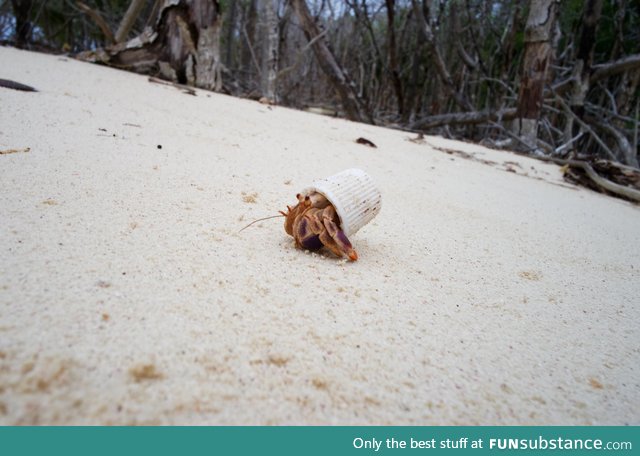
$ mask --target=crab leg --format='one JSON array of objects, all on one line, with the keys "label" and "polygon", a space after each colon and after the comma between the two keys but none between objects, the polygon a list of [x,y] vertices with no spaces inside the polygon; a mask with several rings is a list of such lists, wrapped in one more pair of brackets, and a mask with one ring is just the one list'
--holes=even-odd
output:
[{"label": "crab leg", "polygon": [[321,248],[322,244],[319,238],[318,234],[322,231],[322,227],[317,218],[313,216],[314,209],[309,209],[300,217],[296,219],[292,226],[293,234],[297,246],[311,250],[317,250]]},{"label": "crab leg", "polygon": [[323,222],[326,229],[320,232],[320,241],[335,254],[341,258],[344,254],[352,261],[356,261],[358,258],[357,252],[353,249],[352,245],[347,237],[334,221],[337,216],[333,207],[334,206],[327,206],[323,211]]}]

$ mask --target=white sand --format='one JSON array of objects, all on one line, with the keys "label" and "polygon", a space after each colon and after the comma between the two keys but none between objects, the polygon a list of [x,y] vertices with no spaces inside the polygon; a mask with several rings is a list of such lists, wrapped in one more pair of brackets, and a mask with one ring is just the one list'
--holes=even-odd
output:
[{"label": "white sand", "polygon": [[[198,91],[195,97],[169,86],[150,83],[146,77],[57,57],[0,48],[0,76],[37,87],[38,94],[0,89],[0,150],[30,148],[29,152],[0,155],[0,424],[640,424],[640,208],[563,182],[558,167],[477,146],[428,137],[426,145],[408,142],[409,134]],[[245,223],[285,208],[310,181],[356,165],[374,176],[383,194],[383,212],[352,239],[361,259],[356,264],[295,250],[279,219],[264,221],[238,234]],[[491,165],[434,150],[430,145],[464,150]],[[354,143],[361,135],[378,144],[377,150]]]}]

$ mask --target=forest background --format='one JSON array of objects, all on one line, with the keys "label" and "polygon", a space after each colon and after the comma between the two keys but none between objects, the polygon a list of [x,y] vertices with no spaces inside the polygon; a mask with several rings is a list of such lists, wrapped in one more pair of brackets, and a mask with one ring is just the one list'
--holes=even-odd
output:
[{"label": "forest background", "polygon": [[639,167],[638,135],[640,114],[640,2],[628,0],[506,0],[500,1],[448,0],[83,0],[0,0],[0,42],[5,45],[69,55],[214,91],[405,130],[479,142],[492,147],[513,149],[555,160],[603,160],[623,164],[622,170]]}]

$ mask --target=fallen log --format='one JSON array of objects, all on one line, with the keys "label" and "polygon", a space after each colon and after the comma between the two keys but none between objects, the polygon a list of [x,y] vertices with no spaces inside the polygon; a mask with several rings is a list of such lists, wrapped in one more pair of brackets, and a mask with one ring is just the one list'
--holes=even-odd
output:
[{"label": "fallen log", "polygon": [[414,122],[410,127],[411,130],[422,130],[436,127],[444,125],[466,125],[482,123],[493,121],[494,122],[513,120],[516,116],[517,108],[505,108],[498,111],[484,111],[462,112],[443,114],[425,117]]}]

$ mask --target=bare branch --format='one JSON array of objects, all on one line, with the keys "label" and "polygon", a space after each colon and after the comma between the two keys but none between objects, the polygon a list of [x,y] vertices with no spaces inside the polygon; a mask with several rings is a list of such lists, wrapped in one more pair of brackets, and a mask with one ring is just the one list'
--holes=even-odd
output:
[{"label": "bare branch", "polygon": [[513,139],[520,143],[528,152],[535,153],[536,148],[524,141],[518,136],[508,130],[501,125],[493,121],[489,121],[489,124],[498,129],[512,139]]},{"label": "bare branch", "polygon": [[615,155],[599,136],[596,134],[590,126],[576,115],[564,100],[560,96],[556,94],[556,98],[566,113],[576,121],[581,127],[585,129],[602,148],[612,161],[618,161]]},{"label": "bare branch", "polygon": [[261,77],[261,68],[257,61],[257,59],[252,45],[245,26],[244,28],[243,26],[243,35],[246,41],[252,60],[253,63],[259,76]]},{"label": "bare branch", "polygon": [[[639,122],[636,121],[633,134],[633,144],[635,144],[637,149],[638,141],[638,130]],[[640,101],[636,103],[635,116],[635,118],[638,119],[639,111]]]},{"label": "bare branch", "polygon": [[585,132],[581,131],[573,138],[569,141],[563,144],[559,147],[555,149],[555,154],[559,155],[563,153],[572,144],[584,136]]},{"label": "bare branch", "polygon": [[[351,120],[372,123],[373,125],[374,121],[373,116],[361,94],[356,91],[353,81],[346,70],[337,60],[326,39],[318,39],[312,46],[318,65],[329,80],[340,98],[347,117]],[[320,28],[312,16],[308,8],[306,0],[291,0],[291,4],[297,16],[304,33],[308,41],[321,34]]]},{"label": "bare branch", "polygon": [[640,191],[612,182],[602,177],[596,173],[589,163],[583,161],[567,160],[568,164],[582,168],[591,180],[601,187],[616,194],[624,196],[635,201],[640,202]]},{"label": "bare branch", "polygon": [[626,136],[624,135],[618,130],[611,125],[603,122],[598,121],[594,121],[595,125],[611,134],[616,140],[618,147],[624,158],[625,163],[630,166],[638,168],[639,167],[635,152]]},{"label": "bare branch", "polygon": [[[602,64],[595,65],[591,68],[593,70],[589,79],[590,84],[610,76],[630,70],[634,70],[640,68],[640,54],[629,55],[615,61]],[[574,76],[572,76],[557,83],[552,86],[552,91],[560,95],[564,94],[568,90],[569,90],[576,79]]]},{"label": "bare branch", "polygon": [[431,116],[420,119],[411,124],[410,129],[417,130],[426,129],[450,124],[459,125],[468,125],[488,122],[489,121],[505,121],[514,119],[516,116],[516,108],[506,108],[498,111],[485,111],[465,112],[451,113]]},{"label": "bare branch", "polygon": [[324,30],[324,31],[315,37],[306,44],[303,49],[302,49],[297,53],[296,58],[293,64],[287,67],[280,70],[277,75],[277,78],[280,78],[290,72],[296,69],[302,61],[302,58],[304,55],[311,47],[315,42],[319,40],[327,34],[328,30]]},{"label": "bare branch", "polygon": [[128,34],[131,30],[136,20],[140,14],[147,0],[132,0],[121,22],[115,35],[115,42],[119,43],[125,40]]},{"label": "bare branch", "polygon": [[79,1],[76,4],[80,10],[89,16],[100,29],[107,40],[111,43],[115,43],[115,39],[112,31],[109,26],[99,12],[91,8],[87,5]]},{"label": "bare branch", "polygon": [[479,81],[489,82],[493,82],[498,84],[502,86],[505,90],[511,94],[514,99],[518,98],[517,97],[517,92],[509,85],[502,80],[500,79],[488,77],[483,77],[479,79],[481,80]]},{"label": "bare branch", "polygon": [[612,62],[596,65],[593,66],[593,72],[590,77],[590,82],[592,83],[601,79],[623,72],[640,68],[640,54],[634,54],[622,58]]},{"label": "bare branch", "polygon": [[585,102],[585,107],[587,111],[599,116],[603,116],[635,124],[640,123],[635,118],[627,116],[619,115],[621,114],[611,111],[609,111],[593,103]]},{"label": "bare branch", "polygon": [[551,87],[551,90],[559,95],[562,95],[571,88],[573,83],[577,80],[572,76],[559,82],[555,84]]},{"label": "bare branch", "polygon": [[432,54],[437,72],[442,82],[448,93],[456,102],[462,108],[468,110],[472,109],[471,105],[465,97],[457,91],[451,75],[448,70],[444,61],[428,18],[427,19],[419,6],[417,0],[412,0],[413,12],[418,21],[420,30],[427,43]]}]

